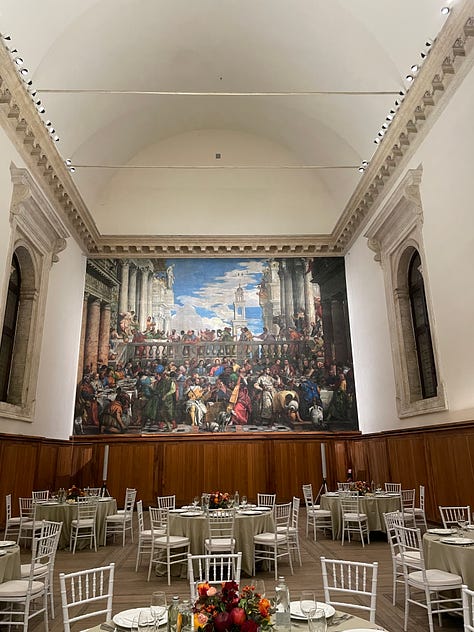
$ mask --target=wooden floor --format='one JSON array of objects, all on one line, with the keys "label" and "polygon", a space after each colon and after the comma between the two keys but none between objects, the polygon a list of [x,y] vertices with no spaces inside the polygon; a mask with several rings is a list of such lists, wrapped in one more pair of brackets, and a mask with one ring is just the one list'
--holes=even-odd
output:
[{"label": "wooden floor", "polygon": [[[289,586],[291,598],[297,601],[301,588],[313,588],[317,593],[318,599],[323,600],[320,560],[321,556],[332,558],[371,562],[379,561],[379,572],[376,622],[384,627],[390,632],[402,632],[404,614],[402,589],[400,585],[396,607],[392,606],[392,566],[389,547],[382,534],[373,534],[371,543],[363,548],[358,541],[347,543],[342,547],[340,541],[334,541],[318,534],[318,542],[305,538],[305,515],[303,510],[300,515],[300,541],[303,566],[296,565],[292,577],[288,564],[283,560],[278,573],[284,575]],[[141,606],[148,606],[149,597],[154,589],[165,589],[169,598],[176,594],[189,599],[189,587],[186,581],[174,578],[169,588],[165,578],[152,575],[150,582],[146,581],[147,570],[145,561],[137,573],[135,572],[136,544],[129,543],[124,547],[118,544],[100,547],[97,552],[86,550],[78,551],[74,556],[68,551],[58,551],[56,559],[54,588],[56,616],[50,623],[50,632],[63,632],[58,576],[59,572],[68,572],[96,567],[115,561],[116,569],[114,591],[114,612]],[[421,608],[412,605],[410,611],[409,632],[423,632],[429,630],[426,612]],[[444,616],[442,629],[435,622],[435,630],[463,630],[461,618]],[[273,573],[265,572],[257,576],[265,580],[267,596],[271,596],[275,585]],[[31,624],[30,629],[44,630],[43,620]],[[30,554],[25,550],[22,554],[22,562],[29,561]]]}]

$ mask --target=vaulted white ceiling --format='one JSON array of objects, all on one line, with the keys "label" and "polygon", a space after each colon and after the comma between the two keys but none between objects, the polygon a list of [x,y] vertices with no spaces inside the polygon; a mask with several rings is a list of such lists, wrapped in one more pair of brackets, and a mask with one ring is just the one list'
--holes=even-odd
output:
[{"label": "vaulted white ceiling", "polygon": [[[401,89],[406,90],[411,65],[422,62],[421,51],[430,52],[447,18],[439,12],[443,5],[455,6],[456,0],[180,0],[2,0],[0,7],[0,32],[11,35],[8,46],[16,48],[44,107],[43,121],[51,121],[60,139],[56,145],[63,159],[70,159],[77,169],[72,177],[101,234],[202,234],[330,234],[363,175],[357,169],[364,160],[370,161],[377,146],[374,142]],[[248,93],[285,93],[279,95],[147,94],[143,92]]]}]

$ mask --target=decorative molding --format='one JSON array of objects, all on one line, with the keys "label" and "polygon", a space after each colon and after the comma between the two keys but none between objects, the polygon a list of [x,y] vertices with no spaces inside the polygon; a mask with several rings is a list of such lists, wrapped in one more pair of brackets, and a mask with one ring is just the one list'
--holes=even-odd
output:
[{"label": "decorative molding", "polygon": [[17,149],[25,163],[44,191],[53,207],[89,257],[150,257],[167,256],[180,257],[203,256],[219,257],[246,256],[337,256],[344,255],[376,211],[382,197],[427,133],[457,87],[473,65],[474,17],[474,0],[463,0],[453,10],[424,63],[413,85],[409,91],[331,234],[264,237],[248,236],[180,236],[158,235],[121,236],[100,234],[90,213],[32,102],[4,46],[0,46],[0,123]]}]

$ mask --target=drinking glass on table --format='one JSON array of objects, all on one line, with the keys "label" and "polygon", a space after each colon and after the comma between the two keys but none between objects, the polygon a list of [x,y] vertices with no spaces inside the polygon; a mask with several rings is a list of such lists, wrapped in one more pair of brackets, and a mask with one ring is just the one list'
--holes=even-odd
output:
[{"label": "drinking glass on table", "polygon": [[314,614],[317,609],[317,602],[315,596],[315,592],[310,590],[302,590],[300,597],[300,608],[303,615],[307,617],[308,621]]},{"label": "drinking glass on table", "polygon": [[254,588],[254,592],[260,595],[260,597],[264,598],[265,596],[265,584],[264,580],[260,579],[256,579],[253,583]]},{"label": "drinking glass on table", "polygon": [[458,519],[457,522],[458,527],[459,525],[460,531],[460,535],[464,535],[463,534],[467,529],[468,521],[465,519]]},{"label": "drinking glass on table", "polygon": [[164,591],[153,591],[151,598],[150,607],[150,611],[152,615],[154,623],[154,629],[158,631],[159,623],[160,619],[162,619],[167,609],[167,605],[166,594]]},{"label": "drinking glass on table", "polygon": [[197,508],[200,504],[200,498],[197,496],[196,495],[193,499],[192,504],[194,508]]},{"label": "drinking glass on table", "polygon": [[308,626],[310,632],[327,632],[327,624],[326,615],[324,609],[320,608],[316,608],[308,618]]},{"label": "drinking glass on table", "polygon": [[241,504],[244,508],[247,504],[247,498],[245,495],[241,497]]}]

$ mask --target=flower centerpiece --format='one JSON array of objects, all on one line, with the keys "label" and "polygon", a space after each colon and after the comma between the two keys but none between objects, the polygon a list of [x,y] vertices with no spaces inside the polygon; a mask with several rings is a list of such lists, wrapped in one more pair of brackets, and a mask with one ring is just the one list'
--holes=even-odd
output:
[{"label": "flower centerpiece", "polygon": [[85,494],[84,493],[81,489],[74,485],[72,485],[72,487],[68,489],[66,497],[69,500],[76,500],[79,496],[83,496]]},{"label": "flower centerpiece", "polygon": [[269,600],[262,597],[257,593],[252,585],[245,586],[239,591],[239,586],[233,581],[223,583],[220,591],[215,587],[206,582],[198,585],[198,598],[193,606],[194,618],[194,628],[199,631],[206,632],[255,632],[259,629],[269,631],[272,627],[271,620],[272,608]]},{"label": "flower centerpiece", "polygon": [[352,483],[350,488],[351,490],[359,493],[359,495],[364,495],[369,492],[371,491],[370,485],[367,482],[363,481],[356,481]]},{"label": "flower centerpiece", "polygon": [[229,508],[231,500],[230,494],[226,492],[215,491],[210,493],[209,500],[209,509],[225,509]]}]

